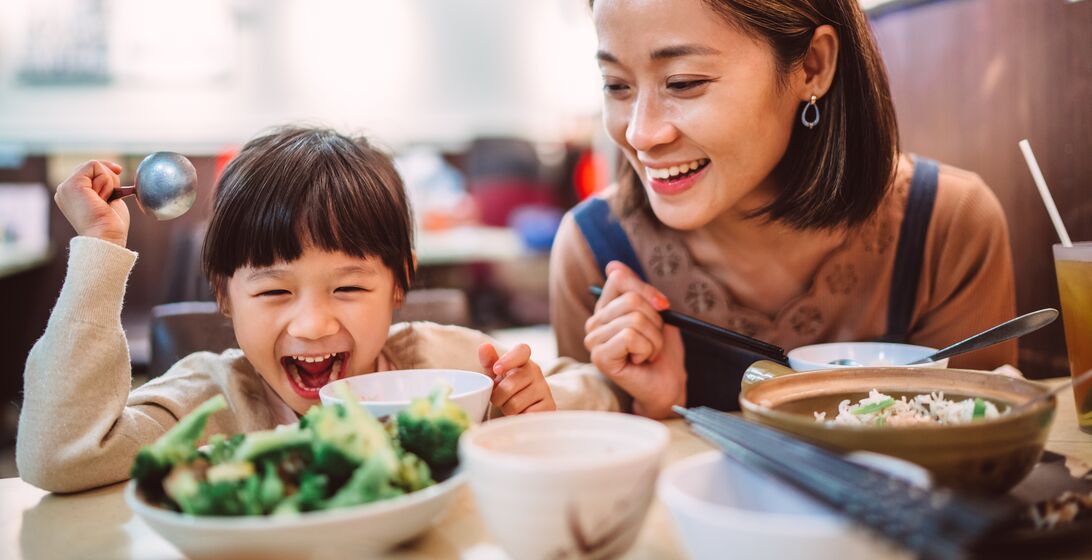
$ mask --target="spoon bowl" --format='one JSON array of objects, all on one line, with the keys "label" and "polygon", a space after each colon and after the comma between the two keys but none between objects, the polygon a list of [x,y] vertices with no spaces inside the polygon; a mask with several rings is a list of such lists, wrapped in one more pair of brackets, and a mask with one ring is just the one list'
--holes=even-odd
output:
[{"label": "spoon bowl", "polygon": [[140,207],[161,221],[174,219],[186,213],[193,205],[196,199],[197,176],[195,168],[189,160],[180,154],[169,152],[155,152],[144,159],[137,168],[134,185],[119,188],[107,199],[111,201],[135,194]]}]

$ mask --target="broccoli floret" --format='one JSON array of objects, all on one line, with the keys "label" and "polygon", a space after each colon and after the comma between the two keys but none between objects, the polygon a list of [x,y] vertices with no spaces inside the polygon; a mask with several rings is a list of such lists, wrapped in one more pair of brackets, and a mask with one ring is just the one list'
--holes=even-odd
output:
[{"label": "broccoli floret", "polygon": [[287,497],[278,504],[272,511],[272,515],[294,515],[304,511],[310,511],[320,509],[325,505],[326,490],[328,486],[328,480],[327,476],[304,470],[301,474],[299,485],[292,494],[286,489]]},{"label": "broccoli floret", "polygon": [[436,483],[432,478],[428,464],[412,453],[404,452],[399,456],[399,467],[397,472],[392,481],[398,487],[407,492],[411,492],[431,486]]},{"label": "broccoli floret", "polygon": [[249,433],[231,456],[232,461],[255,461],[260,457],[304,451],[310,444],[312,439],[309,434],[301,430],[296,425],[280,426],[273,430]]},{"label": "broccoli floret", "polygon": [[391,484],[392,479],[398,474],[396,470],[390,469],[390,465],[380,456],[373,455],[355,470],[349,480],[326,502],[325,507],[330,509],[358,505],[396,496],[403,494],[403,490]]},{"label": "broccoli floret", "polygon": [[470,425],[469,418],[463,409],[448,399],[451,390],[450,386],[442,385],[432,390],[428,397],[413,400],[408,407],[399,412],[396,418],[398,440],[403,448],[423,459],[434,472],[450,468],[457,464],[458,460],[457,450],[458,438]]},{"label": "broccoli floret", "polygon": [[155,442],[140,449],[135,458],[130,475],[150,498],[161,495],[160,482],[170,471],[173,465],[188,462],[197,457],[196,444],[203,432],[209,417],[214,413],[227,407],[223,395],[218,395],[203,403],[191,413],[183,418]]},{"label": "broccoli floret", "polygon": [[384,426],[359,404],[346,386],[341,384],[339,395],[345,403],[331,406],[313,407],[301,422],[301,426],[313,434],[312,449],[314,456],[314,469],[330,476],[333,482],[340,481],[351,475],[365,461],[379,460],[386,472],[396,472],[398,468],[398,457]]},{"label": "broccoli floret", "polygon": [[211,464],[215,465],[230,460],[237,449],[245,439],[245,434],[240,433],[228,438],[222,434],[215,434],[209,437],[207,444],[198,448],[199,455],[204,458]]}]

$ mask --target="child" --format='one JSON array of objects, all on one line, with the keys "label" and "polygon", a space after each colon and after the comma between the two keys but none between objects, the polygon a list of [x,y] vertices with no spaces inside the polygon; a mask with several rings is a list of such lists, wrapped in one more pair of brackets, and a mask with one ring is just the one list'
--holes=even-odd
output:
[{"label": "child", "polygon": [[31,351],[25,370],[25,392],[17,442],[17,462],[22,479],[49,491],[72,492],[125,480],[137,449],[155,440],[198,404],[223,392],[231,409],[212,417],[207,432],[231,434],[267,429],[292,422],[318,402],[318,389],[331,380],[385,370],[435,367],[483,370],[494,378],[491,415],[544,411],[560,408],[619,409],[619,399],[593,367],[563,360],[545,376],[523,344],[500,356],[486,335],[469,329],[425,323],[391,325],[392,312],[401,302],[413,279],[412,222],[403,185],[389,158],[361,139],[351,139],[326,130],[284,128],[250,141],[225,170],[219,183],[204,249],[204,267],[223,312],[232,319],[239,349],[216,354],[201,351],[179,361],[167,373],[130,392],[131,376],[127,345],[120,320],[125,281],[138,255],[125,248],[130,216],[123,201],[104,202],[119,185],[120,165],[101,161],[86,162],[57,189],[55,201],[79,235],[71,240],[67,277],[44,334]]}]

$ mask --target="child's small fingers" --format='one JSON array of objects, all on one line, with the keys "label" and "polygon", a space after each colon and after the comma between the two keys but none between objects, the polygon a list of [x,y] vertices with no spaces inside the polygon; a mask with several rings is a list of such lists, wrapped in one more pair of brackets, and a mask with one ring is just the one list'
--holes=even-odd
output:
[{"label": "child's small fingers", "polygon": [[532,406],[543,400],[544,396],[535,386],[530,386],[524,388],[509,398],[500,408],[507,415],[514,415],[523,413]]},{"label": "child's small fingers", "polygon": [[108,168],[115,174],[120,174],[123,169],[122,166],[114,162],[106,160],[99,160],[99,162],[103,164]]},{"label": "child's small fingers", "polygon": [[556,404],[550,399],[543,398],[543,399],[533,404],[522,411],[522,413],[551,412],[556,410]]},{"label": "child's small fingers", "polygon": [[503,407],[511,397],[532,384],[533,376],[525,369],[516,369],[507,372],[502,376],[498,377],[498,381],[493,388],[490,399],[493,404],[498,407]]},{"label": "child's small fingers", "polygon": [[500,373],[510,369],[521,367],[529,361],[531,353],[529,346],[526,344],[518,344],[499,358],[493,366],[494,373]]},{"label": "child's small fingers", "polygon": [[495,373],[493,370],[494,365],[498,359],[498,354],[494,346],[489,343],[482,343],[478,349],[478,355],[480,364],[485,372],[491,376],[495,377]]}]

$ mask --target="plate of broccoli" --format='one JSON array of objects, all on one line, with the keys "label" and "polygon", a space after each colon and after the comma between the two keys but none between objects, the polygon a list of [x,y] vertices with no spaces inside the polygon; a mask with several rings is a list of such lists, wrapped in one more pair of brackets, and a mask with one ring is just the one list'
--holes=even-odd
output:
[{"label": "plate of broccoli", "polygon": [[392,417],[382,422],[349,397],[339,404],[312,407],[297,424],[247,434],[210,436],[206,445],[198,446],[209,417],[227,407],[222,395],[210,399],[180,421],[157,441],[141,449],[135,458],[125,496],[131,508],[153,528],[189,556],[316,557],[383,550],[425,531],[449,506],[464,478],[458,466],[457,445],[459,436],[471,424],[464,411],[448,399],[449,388],[441,386]]}]

